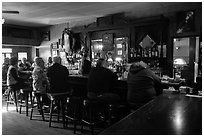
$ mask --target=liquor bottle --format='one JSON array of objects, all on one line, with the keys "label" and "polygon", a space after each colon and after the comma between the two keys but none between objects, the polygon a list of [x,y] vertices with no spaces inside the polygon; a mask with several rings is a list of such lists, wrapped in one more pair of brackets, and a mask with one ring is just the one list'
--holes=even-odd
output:
[{"label": "liquor bottle", "polygon": [[140,47],[139,49],[138,47],[137,53],[137,57],[140,57],[141,55]]},{"label": "liquor bottle", "polygon": [[149,50],[149,56],[151,59],[151,47]]},{"label": "liquor bottle", "polygon": [[133,48],[131,48],[130,51],[130,56],[132,59],[134,55],[133,54]]},{"label": "liquor bottle", "polygon": [[137,57],[136,49],[134,49],[134,57]]},{"label": "liquor bottle", "polygon": [[155,47],[155,57],[158,57],[158,49],[159,48]]},{"label": "liquor bottle", "polygon": [[152,57],[155,57],[155,51],[153,46],[152,51]]}]

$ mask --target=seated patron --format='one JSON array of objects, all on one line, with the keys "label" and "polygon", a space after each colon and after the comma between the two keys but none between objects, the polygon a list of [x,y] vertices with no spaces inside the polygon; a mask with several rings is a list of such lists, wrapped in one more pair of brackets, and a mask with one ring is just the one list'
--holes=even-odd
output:
[{"label": "seated patron", "polygon": [[50,85],[50,93],[59,93],[68,92],[69,90],[69,86],[68,82],[69,76],[69,72],[67,68],[65,66],[61,65],[61,58],[57,56],[55,57],[53,57],[53,65],[47,69],[47,75]]},{"label": "seated patron", "polygon": [[33,84],[33,88],[34,92],[41,93],[42,93],[42,99],[44,104],[48,105],[50,103],[48,98],[46,94],[49,88],[49,84],[48,79],[44,71],[44,62],[42,58],[38,57],[37,56],[34,60],[35,65],[34,66],[33,73],[32,71]]},{"label": "seated patron", "polygon": [[17,65],[19,65],[18,68],[19,66],[19,71],[31,71],[31,65],[27,60],[26,58],[22,58],[20,63]]},{"label": "seated patron", "polygon": [[131,109],[136,109],[147,103],[149,101],[153,99],[157,95],[161,94],[162,92],[162,88],[161,81],[152,71],[147,68],[148,67],[147,64],[142,61],[138,62],[131,65],[129,71],[127,81],[128,85],[128,89],[127,100],[129,104]]},{"label": "seated patron", "polygon": [[4,61],[4,63],[2,65],[2,82],[5,82],[6,84],[7,77],[7,73],[9,66],[9,58],[5,58]]},{"label": "seated patron", "polygon": [[19,75],[18,70],[17,72],[18,68],[17,66],[18,62],[18,58],[16,57],[11,57],[10,62],[9,61],[10,65],[7,73],[7,85],[18,89],[24,88],[30,85],[26,84],[25,85],[25,81],[28,79],[24,78],[21,78]]},{"label": "seated patron", "polygon": [[42,58],[38,57],[34,60],[35,65],[34,69],[32,73],[33,83],[33,90],[41,93],[46,93],[46,91],[49,87],[49,84],[48,79],[44,71],[44,62]]},{"label": "seated patron", "polygon": [[81,67],[81,71],[82,75],[88,75],[91,69],[91,61],[90,61],[87,59],[88,55],[86,54],[84,54],[82,61]]},{"label": "seated patron", "polygon": [[50,68],[48,67],[52,66],[53,63],[52,58],[53,57],[48,57],[48,61],[46,65],[46,68]]},{"label": "seated patron", "polygon": [[89,72],[88,83],[88,98],[93,99],[104,102],[116,102],[120,100],[120,96],[114,93],[113,92],[113,87],[115,83],[117,80],[117,75],[112,72],[112,71],[107,68],[108,66],[108,61],[107,63],[104,59],[100,58],[97,62],[96,67],[91,69],[90,74]]}]

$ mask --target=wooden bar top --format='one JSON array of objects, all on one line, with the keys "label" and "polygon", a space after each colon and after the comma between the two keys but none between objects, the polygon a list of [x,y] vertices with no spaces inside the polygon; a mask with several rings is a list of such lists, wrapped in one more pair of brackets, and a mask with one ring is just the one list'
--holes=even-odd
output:
[{"label": "wooden bar top", "polygon": [[120,121],[110,127],[106,129],[99,134],[106,135],[125,135],[123,134],[130,135],[202,135],[202,98],[190,97],[184,95],[186,94],[170,93],[164,93],[139,109],[129,115]]}]

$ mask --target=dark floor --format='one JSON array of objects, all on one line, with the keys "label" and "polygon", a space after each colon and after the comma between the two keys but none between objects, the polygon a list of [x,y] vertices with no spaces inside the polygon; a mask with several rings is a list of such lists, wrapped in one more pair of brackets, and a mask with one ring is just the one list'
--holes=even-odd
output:
[{"label": "dark floor", "polygon": [[[2,135],[73,135],[73,125],[71,122],[69,125],[66,129],[61,128],[63,127],[62,122],[52,122],[52,127],[50,127],[48,126],[49,122],[49,118],[47,114],[45,117],[46,121],[42,121],[42,120],[41,116],[34,115],[38,113],[35,110],[34,113],[33,120],[31,120],[25,115],[25,111],[24,107],[22,110],[22,114],[17,113],[15,110],[15,106],[11,104],[8,111],[6,111],[6,105],[4,97],[2,100]],[[98,127],[94,130],[95,133],[93,134],[97,134],[104,130],[104,127],[102,126]],[[83,135],[87,135],[91,134],[88,127],[85,126],[84,129]],[[80,123],[77,127],[78,130],[77,130],[76,134],[81,135],[82,135],[81,131],[80,130]],[[29,110],[29,114],[30,116],[30,112]]]}]

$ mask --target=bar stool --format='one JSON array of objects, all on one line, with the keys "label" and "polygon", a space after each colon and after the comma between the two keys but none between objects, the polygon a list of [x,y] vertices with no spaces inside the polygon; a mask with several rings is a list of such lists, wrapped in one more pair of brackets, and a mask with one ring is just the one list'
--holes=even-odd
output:
[{"label": "bar stool", "polygon": [[67,101],[66,111],[65,112],[66,126],[66,128],[68,124],[68,120],[71,120],[72,121],[74,126],[73,133],[75,134],[77,129],[76,126],[77,126],[77,122],[81,122],[81,117],[82,107],[83,101],[80,97],[74,96],[72,96],[68,98]]},{"label": "bar stool", "polygon": [[[63,93],[47,93],[48,97],[50,100],[51,101],[50,106],[50,110],[49,123],[49,127],[51,127],[52,117],[53,115],[57,115],[58,123],[59,121],[59,117],[62,116],[63,124],[63,128],[65,128],[65,104],[67,102],[67,98],[70,96],[70,92],[65,92]],[[58,108],[57,109],[57,114],[53,114],[54,103],[56,104]]]},{"label": "bar stool", "polygon": [[8,108],[10,103],[15,104],[16,108],[16,112],[18,112],[18,94],[17,96],[19,89],[17,88],[12,86],[8,86],[8,90],[7,88],[8,91],[7,96],[6,94],[7,98],[6,104],[7,103],[6,109],[8,112]]},{"label": "bar stool", "polygon": [[20,92],[19,96],[20,94],[20,99],[19,104],[20,108],[19,113],[21,114],[22,107],[25,107],[26,109],[26,116],[28,116],[28,112],[29,102],[29,98],[30,96],[31,105],[32,103],[32,88],[30,87],[24,87],[26,88],[22,88],[21,87]]},{"label": "bar stool", "polygon": [[[44,110],[46,110],[46,108],[43,108],[43,96],[47,96],[47,94],[46,93],[42,93],[35,91],[33,93],[32,104],[31,105],[31,109],[30,120],[32,120],[33,112],[33,111],[36,107],[37,109],[40,113],[41,117],[42,115],[42,120],[45,121],[44,114]],[[35,104],[35,100],[36,98],[36,103],[37,103],[35,106],[34,102]]]},{"label": "bar stool", "polygon": [[99,124],[105,122],[105,110],[106,104],[98,101],[96,100],[88,99],[84,99],[83,104],[83,108],[81,124],[81,132],[83,132],[83,125],[86,124],[88,125],[90,129],[92,134],[94,134],[94,127]]}]

